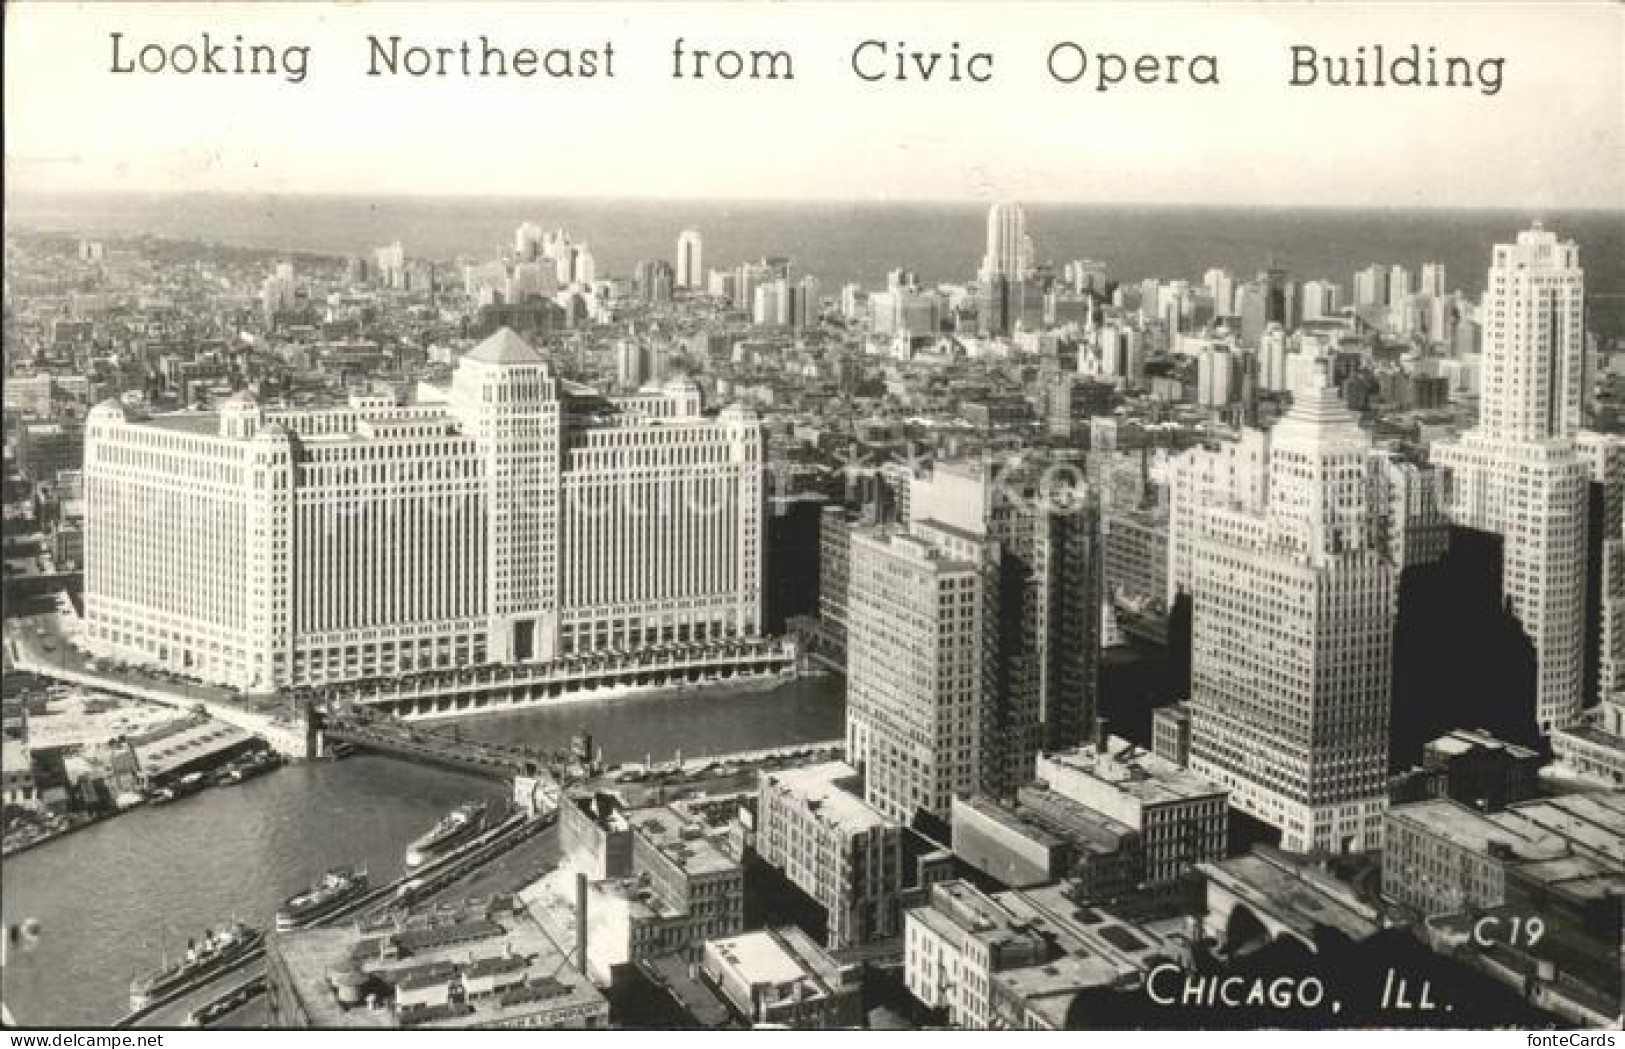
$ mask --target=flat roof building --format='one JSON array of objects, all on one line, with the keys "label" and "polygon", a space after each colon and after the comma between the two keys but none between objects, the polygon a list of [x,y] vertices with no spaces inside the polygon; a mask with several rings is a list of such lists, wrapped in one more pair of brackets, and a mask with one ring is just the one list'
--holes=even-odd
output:
[{"label": "flat roof building", "polygon": [[287,1028],[607,1028],[608,1003],[541,929],[524,905],[511,896],[464,904],[454,911],[423,911],[407,916],[400,924],[339,926],[273,934],[266,948],[270,1026]]},{"label": "flat roof building", "polygon": [[706,943],[700,969],[734,1008],[751,1023],[825,1029],[862,1027],[864,1019],[860,965],[839,964],[798,927],[761,930]]},{"label": "flat roof building", "polygon": [[1212,782],[1117,737],[1110,737],[1093,746],[1039,757],[1036,776],[1055,792],[1138,831],[1142,840],[1144,884],[1157,885],[1171,882],[1199,862],[1222,858],[1226,853],[1228,792]]},{"label": "flat roof building", "polygon": [[839,761],[762,774],[758,807],[756,848],[763,860],[777,869],[827,910],[829,947],[843,948],[897,935],[900,930],[899,897],[904,887],[903,828],[884,817],[854,792],[860,780],[855,768]]}]

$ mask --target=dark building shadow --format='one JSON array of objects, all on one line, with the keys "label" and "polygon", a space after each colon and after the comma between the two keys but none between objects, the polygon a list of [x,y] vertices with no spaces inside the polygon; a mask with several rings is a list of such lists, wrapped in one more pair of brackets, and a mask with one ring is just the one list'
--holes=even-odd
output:
[{"label": "dark building shadow", "polygon": [[1536,748],[1542,744],[1535,716],[1536,661],[1532,642],[1502,600],[1503,539],[1491,533],[1452,526],[1447,556],[1434,564],[1413,566],[1402,573],[1394,643],[1390,764],[1396,772],[1419,764],[1425,743],[1455,728],[1482,728],[1504,740]]}]

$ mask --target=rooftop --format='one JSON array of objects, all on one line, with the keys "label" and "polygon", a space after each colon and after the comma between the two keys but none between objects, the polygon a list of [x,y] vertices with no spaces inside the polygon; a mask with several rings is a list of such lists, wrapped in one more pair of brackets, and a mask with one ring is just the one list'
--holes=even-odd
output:
[{"label": "rooftop", "polygon": [[1016,804],[1007,804],[980,795],[954,799],[955,806],[963,806],[1042,845],[1051,847],[1068,841],[1111,853],[1122,845],[1123,839],[1136,833],[1132,827],[1099,813],[1072,799],[1039,786],[1020,787]]},{"label": "rooftop", "polygon": [[1568,850],[1562,838],[1509,811],[1491,814],[1482,813],[1450,799],[1436,799],[1392,808],[1388,817],[1391,821],[1414,824],[1464,850],[1488,855],[1492,847],[1510,849],[1513,860],[1544,860],[1562,857]]},{"label": "rooftop", "polygon": [[670,806],[659,806],[631,811],[626,815],[635,832],[656,848],[660,854],[691,875],[715,874],[740,868],[738,862],[722,852],[707,835],[706,825],[701,821],[680,813]]},{"label": "rooftop", "polygon": [[771,985],[776,988],[785,989],[799,983],[807,999],[831,994],[831,984],[840,982],[840,966],[800,929],[791,927],[780,930],[762,930],[711,941],[705,949],[720,958],[747,985]]},{"label": "rooftop", "polygon": [[[538,1015],[544,1026],[551,1014],[566,1022],[607,1010],[601,995],[579,974],[522,905],[513,910],[497,908],[472,922],[453,922],[461,928],[484,922],[483,936],[434,945],[432,936],[416,936],[417,949],[407,958],[384,959],[373,953],[357,959],[356,950],[365,941],[355,925],[303,930],[273,935],[268,949],[282,961],[288,989],[305,1011],[312,1026],[326,1028],[472,1026],[510,1024],[522,1017]],[[359,982],[362,991],[388,1003],[397,989],[424,989],[452,981],[494,980],[494,994],[469,996],[466,1008],[442,1012],[419,1010],[405,1015],[391,1007],[377,1009],[340,1003],[333,987],[334,973]],[[426,933],[430,926],[401,929],[399,936]],[[409,924],[428,921],[429,911],[408,916]]]},{"label": "rooftop", "polygon": [[858,773],[853,767],[843,762],[827,762],[763,774],[764,785],[774,785],[796,796],[826,824],[836,826],[848,833],[855,834],[890,825],[888,821],[859,797],[846,788],[857,781]]},{"label": "rooftop", "polygon": [[1539,756],[1533,751],[1521,746],[1503,741],[1485,731],[1476,729],[1457,729],[1433,740],[1427,745],[1430,750],[1449,755],[1459,755],[1480,749],[1502,751],[1515,758],[1526,759]]},{"label": "rooftop", "polygon": [[[966,881],[956,880],[937,883],[931,887],[928,906],[912,909],[908,913],[944,938],[956,938],[968,934],[992,948],[1026,952],[1035,957],[1042,955],[1045,948],[1044,940],[1030,923],[1012,914],[995,900]],[[1020,954],[1011,954],[1011,960],[1019,959]]]},{"label": "rooftop", "polygon": [[1582,793],[1516,803],[1495,816],[1503,818],[1518,818],[1564,839],[1577,851],[1619,869],[1625,870],[1625,795],[1618,793]]},{"label": "rooftop", "polygon": [[511,329],[504,327],[490,336],[466,354],[465,359],[491,364],[506,365],[531,365],[547,363],[546,359]]},{"label": "rooftop", "polygon": [[1198,775],[1119,737],[1113,736],[1107,739],[1104,748],[1083,747],[1050,755],[1041,760],[1061,769],[1093,778],[1137,799],[1143,804],[1151,805],[1205,798],[1226,793],[1223,788]]},{"label": "rooftop", "polygon": [[152,416],[139,421],[142,425],[177,432],[210,436],[218,436],[220,431],[220,418],[217,412],[207,412],[182,411]]},{"label": "rooftop", "polygon": [[1130,922],[1103,908],[1079,906],[1061,883],[999,893],[995,897],[1001,905],[1053,941],[1060,950],[1075,956],[1094,957],[1107,964],[1119,975],[1141,971],[1152,958],[1179,955],[1182,947],[1146,925]]}]

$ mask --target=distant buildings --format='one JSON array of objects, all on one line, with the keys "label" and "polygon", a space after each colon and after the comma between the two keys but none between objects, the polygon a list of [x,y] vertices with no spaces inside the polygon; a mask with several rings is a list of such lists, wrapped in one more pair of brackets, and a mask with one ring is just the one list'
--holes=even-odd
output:
[{"label": "distant buildings", "polygon": [[633,271],[633,283],[634,293],[644,302],[650,304],[666,303],[671,300],[676,278],[671,265],[661,260],[645,260],[637,263]]},{"label": "distant buildings", "polygon": [[1024,281],[1033,265],[1032,243],[1026,227],[1024,210],[1018,202],[999,202],[990,208],[987,220],[986,252],[979,277],[984,283],[1000,278],[1012,282]]},{"label": "distant buildings", "polygon": [[704,287],[703,244],[701,235],[696,229],[686,229],[680,235],[677,243],[675,280],[678,288],[694,291],[700,290]]}]

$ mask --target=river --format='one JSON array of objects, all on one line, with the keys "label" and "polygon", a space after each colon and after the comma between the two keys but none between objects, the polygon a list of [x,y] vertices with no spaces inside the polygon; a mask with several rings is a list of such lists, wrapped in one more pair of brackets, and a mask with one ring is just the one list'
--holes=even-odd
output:
[{"label": "river", "polygon": [[[364,753],[338,762],[291,766],[239,786],[213,789],[168,806],[136,810],[5,860],[0,866],[0,913],[8,926],[31,916],[39,921],[42,935],[32,949],[10,948],[0,994],[20,1024],[55,1026],[104,1025],[125,1012],[131,976],[185,949],[187,938],[235,916],[257,924],[267,922],[280,902],[332,865],[364,864],[378,883],[397,876],[406,844],[461,800],[504,794],[498,783]],[[765,692],[673,693],[578,703],[523,713],[474,718],[459,723],[466,735],[561,747],[581,728],[591,732],[609,762],[669,759],[678,747],[687,756],[840,738],[845,699],[841,678],[810,676]]]}]

